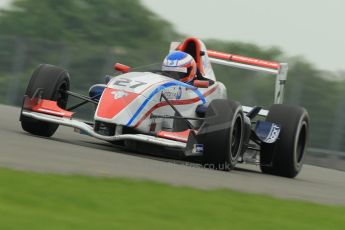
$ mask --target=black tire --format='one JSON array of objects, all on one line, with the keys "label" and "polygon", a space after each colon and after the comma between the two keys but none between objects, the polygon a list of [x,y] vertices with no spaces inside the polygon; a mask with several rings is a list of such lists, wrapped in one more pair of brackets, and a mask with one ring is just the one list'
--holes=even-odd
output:
[{"label": "black tire", "polygon": [[[53,100],[57,101],[58,106],[65,109],[67,105],[68,95],[62,92],[70,89],[70,79],[69,75],[67,71],[61,68],[52,65],[46,64],[40,64],[35,70],[32,75],[25,94],[31,98],[39,87],[43,89],[42,99]],[[52,136],[60,125],[47,122],[36,120],[25,116],[21,116],[21,125],[24,130],[30,133],[41,136],[48,137]]]},{"label": "black tire", "polygon": [[244,118],[241,105],[237,102],[225,99],[216,99],[210,103],[206,112],[204,122],[200,128],[200,132],[198,134],[198,142],[204,144],[203,163],[204,167],[226,171],[230,171],[235,167],[243,145],[244,129]]},{"label": "black tire", "polygon": [[262,144],[260,155],[260,163],[261,171],[264,173],[287,177],[292,178],[296,177],[302,168],[308,135],[309,123],[309,116],[305,108],[296,106],[276,104],[270,108],[266,121],[276,123],[281,125],[281,130],[277,142],[272,144]]}]

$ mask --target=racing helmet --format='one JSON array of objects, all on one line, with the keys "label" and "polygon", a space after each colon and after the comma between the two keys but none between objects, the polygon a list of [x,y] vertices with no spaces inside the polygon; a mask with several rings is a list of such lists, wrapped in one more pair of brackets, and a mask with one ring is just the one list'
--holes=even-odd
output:
[{"label": "racing helmet", "polygon": [[166,56],[163,62],[162,69],[162,71],[168,75],[168,76],[186,83],[190,82],[195,78],[197,69],[195,60],[194,60],[192,56],[184,52],[178,51],[173,51]]}]

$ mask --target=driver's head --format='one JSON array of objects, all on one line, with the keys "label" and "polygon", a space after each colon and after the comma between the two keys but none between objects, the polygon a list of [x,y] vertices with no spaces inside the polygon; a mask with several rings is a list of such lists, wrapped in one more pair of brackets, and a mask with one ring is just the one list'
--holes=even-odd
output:
[{"label": "driver's head", "polygon": [[190,82],[195,78],[196,74],[196,65],[195,61],[192,56],[184,52],[178,51],[174,51],[169,54],[166,57],[163,62],[162,69],[168,76],[186,83]]}]

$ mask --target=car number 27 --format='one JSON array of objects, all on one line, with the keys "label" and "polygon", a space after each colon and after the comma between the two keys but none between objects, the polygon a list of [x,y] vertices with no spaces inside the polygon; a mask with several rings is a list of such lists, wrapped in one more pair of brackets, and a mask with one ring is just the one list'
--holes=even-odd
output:
[{"label": "car number 27", "polygon": [[134,80],[132,80],[125,78],[121,78],[117,79],[117,80],[113,82],[113,85],[125,87],[129,88],[134,89],[140,86],[146,85],[147,83]]}]

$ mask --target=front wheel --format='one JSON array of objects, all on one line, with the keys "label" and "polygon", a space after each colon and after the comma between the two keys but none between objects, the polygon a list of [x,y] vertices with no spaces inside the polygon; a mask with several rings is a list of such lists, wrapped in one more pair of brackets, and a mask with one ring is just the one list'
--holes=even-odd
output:
[{"label": "front wheel", "polygon": [[281,131],[276,143],[271,144],[263,143],[261,148],[260,157],[260,165],[262,172],[270,174],[292,178],[296,177],[302,168],[304,155],[305,154],[309,125],[309,117],[306,109],[296,106],[276,104],[270,108],[266,121],[272,122],[281,125]]},{"label": "front wheel", "polygon": [[[30,97],[33,97],[37,89],[43,89],[42,99],[57,101],[57,104],[60,108],[65,109],[67,105],[68,96],[65,92],[70,89],[70,79],[69,75],[67,71],[61,68],[51,65],[46,64],[42,64],[36,68],[32,75],[25,94]],[[21,116],[21,125],[24,130],[30,133],[41,136],[48,137],[52,136],[60,125],[47,122],[36,120],[32,118]]]}]

